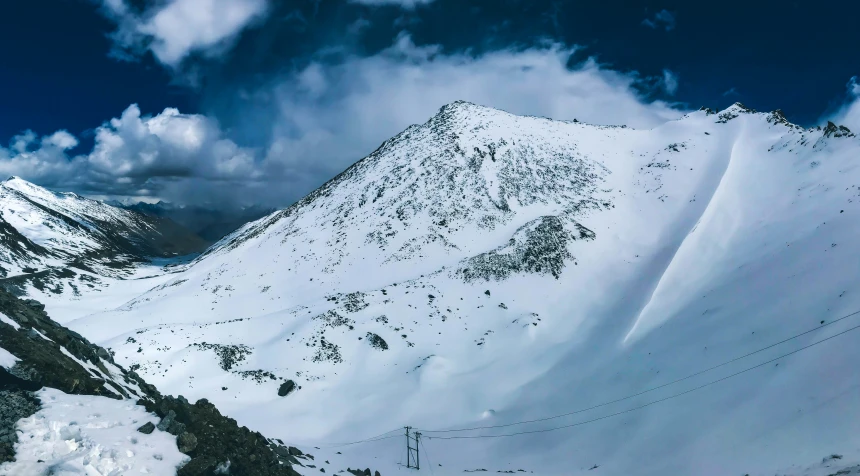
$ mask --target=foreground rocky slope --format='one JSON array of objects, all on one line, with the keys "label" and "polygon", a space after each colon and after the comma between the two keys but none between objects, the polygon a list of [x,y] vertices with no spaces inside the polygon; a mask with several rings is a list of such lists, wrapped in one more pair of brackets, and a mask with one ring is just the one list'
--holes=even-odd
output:
[{"label": "foreground rocky slope", "polygon": [[[177,475],[225,474],[270,475],[298,475],[292,465],[301,465],[300,459],[312,460],[295,448],[289,448],[238,425],[235,420],[222,415],[215,406],[203,398],[192,404],[182,397],[164,396],[133,372],[129,372],[116,365],[111,354],[51,320],[38,302],[20,300],[6,292],[0,290],[0,464],[0,474],[52,474],[63,467],[62,460],[73,460],[75,449],[63,454],[59,461],[49,459],[54,449],[40,454],[39,461],[30,461],[23,455],[22,467],[11,463],[16,460],[15,449],[21,428],[15,429],[21,420],[36,415],[43,403],[50,406],[53,401],[40,402],[40,398],[62,399],[69,395],[94,396],[138,403],[137,409],[128,408],[145,416],[142,408],[161,419],[128,428],[129,438],[142,438],[146,435],[162,433],[174,442],[173,451],[184,453]],[[83,447],[81,430],[72,431],[77,424],[68,423],[69,419],[83,421],[99,416],[71,413],[63,420],[52,423],[65,427],[58,440]],[[119,469],[137,472],[146,467],[147,461],[131,461]],[[97,457],[84,456],[85,465],[95,468]],[[95,410],[107,411],[108,404],[94,404]],[[99,464],[106,466],[111,457],[102,456]],[[161,452],[159,462],[169,456]]]}]

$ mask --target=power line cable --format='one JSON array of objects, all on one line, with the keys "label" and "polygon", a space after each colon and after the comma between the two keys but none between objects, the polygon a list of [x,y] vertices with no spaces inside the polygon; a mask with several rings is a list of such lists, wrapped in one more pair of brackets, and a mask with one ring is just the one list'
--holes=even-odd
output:
[{"label": "power line cable", "polygon": [[432,475],[436,474],[435,473],[431,462],[429,459],[429,454],[427,450],[426,451],[426,447],[423,442],[423,441],[419,440],[421,447],[424,449],[425,457],[427,460],[427,464],[430,469]]},{"label": "power line cable", "polygon": [[336,444],[319,446],[313,446],[316,448],[335,448],[353,445],[361,443],[380,441],[397,437],[401,436],[399,435],[384,436],[395,432],[399,432],[401,430],[397,429],[376,436],[360,440],[347,443]]},{"label": "power line cable", "polygon": [[719,364],[672,381],[631,395],[602,403],[589,407],[553,416],[504,424],[465,428],[442,430],[430,430],[420,429],[424,433],[443,433],[460,432],[507,427],[530,423],[534,423],[556,419],[581,413],[613,404],[631,399],[687,380],[757,354],[790,341],[832,325],[849,318],[860,314],[860,310],[854,312],[801,333],[790,337],[770,345]]},{"label": "power line cable", "polygon": [[[538,419],[520,421],[507,424],[444,430],[419,430],[424,433],[445,433],[471,431],[507,427],[556,419],[584,412],[627,400],[676,384],[757,354],[790,341],[832,325],[849,318],[860,314],[859,310],[844,316],[757,350],[664,384],[621,398],[571,412]],[[858,326],[845,331],[759,365],[682,393],[649,403],[646,406],[694,391],[717,382],[730,378],[805,349],[858,328]],[[401,436],[399,435],[385,436],[400,431],[399,428],[373,437],[346,443],[318,446],[316,448],[334,448],[385,440]],[[586,423],[606,418],[609,416],[587,421],[581,423]],[[631,411],[627,411],[609,415],[613,416]],[[447,439],[442,437],[432,437],[438,439]],[[490,437],[506,436],[504,435],[495,435]],[[557,427],[564,428],[569,426]]]},{"label": "power line cable", "polygon": [[628,413],[648,407],[661,402],[676,398],[681,396],[707,387],[764,366],[786,357],[792,355],[860,328],[859,325],[836,334],[772,359],[727,376],[670,396],[647,403],[643,405],[589,420],[545,429],[525,431],[498,435],[483,435],[436,437],[427,436],[428,439],[438,439],[442,440],[457,439],[469,439],[498,438],[554,431],[561,429],[584,425],[616,416]]}]

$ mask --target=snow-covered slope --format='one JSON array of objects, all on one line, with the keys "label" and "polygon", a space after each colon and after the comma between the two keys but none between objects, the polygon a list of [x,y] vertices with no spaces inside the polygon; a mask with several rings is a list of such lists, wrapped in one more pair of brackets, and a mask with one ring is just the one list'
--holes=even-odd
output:
[{"label": "snow-covered slope", "polygon": [[12,177],[0,183],[0,278],[24,290],[30,286],[39,291],[60,294],[71,289],[70,295],[81,295],[81,288],[93,287],[103,277],[123,278],[133,273],[135,265],[153,257],[164,257],[200,251],[203,244],[202,240],[169,220],[145,215],[115,207],[71,193],[55,193],[16,177]]},{"label": "snow-covered slope", "polygon": [[0,475],[98,475],[147,474],[193,476],[224,474],[272,476],[300,476],[292,467],[314,468],[312,456],[274,441],[237,424],[204,399],[192,403],[181,396],[174,397],[162,394],[135,374],[116,365],[111,353],[63,327],[46,315],[43,304],[33,300],[21,300],[0,289]]},{"label": "snow-covered slope", "polygon": [[[181,272],[115,310],[80,318],[69,326],[107,347],[160,387],[197,398],[206,396],[243,424],[287,441],[324,444],[358,439],[409,425],[424,430],[430,462],[438,474],[456,474],[475,469],[578,475],[596,465],[602,474],[743,474],[806,467],[835,452],[858,459],[858,336],[846,335],[699,391],[580,426],[533,433],[621,412],[706,383],[858,324],[848,319],[698,377],[607,406],[551,420],[468,432],[436,433],[430,430],[502,425],[574,411],[644,391],[771,344],[860,309],[858,233],[860,229],[860,141],[844,128],[804,129],[787,122],[780,113],[756,113],[738,104],[718,113],[704,109],[649,131],[516,116],[460,101],[447,106],[425,124],[409,128],[293,206],[248,225],[222,240]],[[368,466],[394,469],[403,450],[402,434],[394,438],[338,449],[325,458],[364,458]],[[276,394],[281,381],[296,380],[299,390],[283,398]],[[522,431],[526,434],[497,438],[445,439],[441,437],[502,435]]]},{"label": "snow-covered slope", "polygon": [[166,432],[156,432],[146,435],[135,430],[142,425],[158,423],[158,418],[130,400],[116,400],[105,397],[84,395],[70,395],[55,389],[45,388],[36,393],[43,406],[37,413],[20,421],[18,428],[20,441],[15,462],[0,464],[0,474],[12,476],[29,476],[37,474],[100,475],[131,473],[173,475],[178,467],[189,459],[176,448],[176,438]]}]

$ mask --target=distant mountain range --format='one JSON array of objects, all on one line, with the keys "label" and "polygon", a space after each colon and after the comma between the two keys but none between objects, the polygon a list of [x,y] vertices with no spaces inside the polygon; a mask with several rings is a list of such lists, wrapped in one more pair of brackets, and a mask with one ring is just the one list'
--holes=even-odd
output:
[{"label": "distant mountain range", "polygon": [[182,206],[162,201],[155,203],[140,202],[132,204],[125,204],[115,201],[109,201],[108,204],[142,213],[151,216],[167,218],[181,225],[196,234],[209,244],[215,243],[223,237],[247,223],[258,219],[274,212],[276,209],[257,206],[218,209],[192,205]]},{"label": "distant mountain range", "polygon": [[205,249],[207,243],[197,235],[166,217],[158,217],[115,207],[71,193],[56,193],[16,177],[12,177],[0,183],[0,278],[8,279],[14,276],[51,272],[73,273],[72,268],[102,276],[123,277],[132,272],[136,265],[154,258],[167,258],[196,253]]}]

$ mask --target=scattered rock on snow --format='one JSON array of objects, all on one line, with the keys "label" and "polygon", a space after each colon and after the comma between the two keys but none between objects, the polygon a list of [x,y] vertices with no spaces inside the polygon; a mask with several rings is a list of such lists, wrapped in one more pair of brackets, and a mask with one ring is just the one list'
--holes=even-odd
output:
[{"label": "scattered rock on snow", "polygon": [[155,426],[152,422],[147,422],[147,423],[138,428],[137,431],[144,434],[150,434],[154,431],[156,427]]},{"label": "scattered rock on snow", "polygon": [[380,350],[388,350],[388,344],[383,338],[378,335],[374,333],[369,332],[365,335],[367,340],[371,346]]},{"label": "scattered rock on snow", "polygon": [[294,391],[296,387],[296,383],[292,380],[287,380],[281,384],[278,391],[278,395],[282,397],[287,395]]}]

